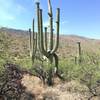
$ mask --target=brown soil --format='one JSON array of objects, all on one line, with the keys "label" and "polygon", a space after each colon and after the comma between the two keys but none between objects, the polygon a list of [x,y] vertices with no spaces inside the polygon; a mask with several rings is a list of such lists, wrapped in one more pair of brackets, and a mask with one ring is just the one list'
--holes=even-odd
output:
[{"label": "brown soil", "polygon": [[[42,82],[38,77],[27,74],[25,74],[22,80],[22,84],[26,87],[26,91],[34,95],[35,96],[35,100],[88,100],[88,95],[86,95],[87,93],[87,89],[88,91],[87,87],[86,87],[75,81],[67,82],[62,82],[58,79],[57,78],[53,79],[55,80],[55,85],[53,87],[49,87],[45,85],[44,86]],[[92,99],[95,100],[99,100],[97,99]]]}]

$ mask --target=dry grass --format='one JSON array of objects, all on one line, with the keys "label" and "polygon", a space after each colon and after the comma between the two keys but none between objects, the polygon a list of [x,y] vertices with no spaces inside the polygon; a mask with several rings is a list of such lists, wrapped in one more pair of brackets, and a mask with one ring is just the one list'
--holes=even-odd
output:
[{"label": "dry grass", "polygon": [[57,78],[56,81],[57,79],[57,83],[55,80],[55,84],[57,84],[52,87],[49,87],[45,85],[45,87],[42,82],[39,78],[35,76],[31,76],[27,74],[26,74],[22,80],[22,84],[26,87],[26,91],[32,93],[30,94],[34,94],[36,99],[37,100],[87,100],[88,96],[89,95],[86,95],[87,92],[88,94],[87,89],[84,85],[82,85],[79,83],[75,81],[67,82],[62,82],[62,84],[60,80],[59,83]]}]

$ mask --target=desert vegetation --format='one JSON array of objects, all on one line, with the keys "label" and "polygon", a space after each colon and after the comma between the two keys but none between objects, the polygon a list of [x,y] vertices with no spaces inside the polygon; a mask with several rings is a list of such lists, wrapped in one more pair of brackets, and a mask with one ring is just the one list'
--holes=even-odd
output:
[{"label": "desert vegetation", "polygon": [[42,10],[39,3],[40,2],[36,3],[37,11],[37,32],[34,31],[35,26],[34,17],[33,19],[32,26],[32,30],[30,27],[29,31],[23,31],[4,28],[0,28],[0,100],[99,100],[100,98],[100,44],[100,40],[94,40],[86,38],[75,36],[59,36],[60,22],[60,8],[57,8],[56,17],[56,34],[54,34],[53,29],[53,13],[51,4],[50,0],[48,0],[49,6],[48,5],[49,12],[48,10],[49,22],[49,30],[48,27],[43,28],[43,25]]}]

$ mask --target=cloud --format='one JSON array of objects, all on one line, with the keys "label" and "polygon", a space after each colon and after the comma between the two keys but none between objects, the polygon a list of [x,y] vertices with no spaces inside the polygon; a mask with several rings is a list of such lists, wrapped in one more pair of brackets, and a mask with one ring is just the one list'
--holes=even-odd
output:
[{"label": "cloud", "polygon": [[25,12],[26,9],[21,5],[15,2],[17,0],[8,0],[10,1],[4,0],[0,0],[0,20],[7,20],[5,21],[9,20],[7,21],[15,20],[18,15],[24,12]]},{"label": "cloud", "polygon": [[9,20],[10,21],[15,19],[16,18],[12,15],[6,12],[1,12],[0,10],[0,20],[4,20],[5,21]]},{"label": "cloud", "polygon": [[49,21],[48,20],[44,22],[43,25],[45,27],[49,27]]},{"label": "cloud", "polygon": [[16,11],[15,9],[16,13],[20,14],[24,12],[26,12],[25,6],[24,8],[22,5],[17,4],[16,7]]},{"label": "cloud", "polygon": [[69,23],[69,21],[62,21],[61,24],[65,24]]}]

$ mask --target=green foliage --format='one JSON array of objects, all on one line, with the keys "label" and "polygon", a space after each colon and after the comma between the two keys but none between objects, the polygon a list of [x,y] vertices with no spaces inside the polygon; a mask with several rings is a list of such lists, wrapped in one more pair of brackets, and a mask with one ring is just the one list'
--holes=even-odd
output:
[{"label": "green foliage", "polygon": [[23,58],[25,59],[20,59],[14,62],[17,64],[21,66],[21,68],[27,69],[28,70],[32,68],[33,66],[32,67],[32,62],[30,58]]},{"label": "green foliage", "polygon": [[91,88],[96,85],[98,80],[100,80],[100,65],[99,56],[95,55],[96,54],[92,55],[89,54],[84,57],[84,62],[81,66],[81,71],[80,69],[81,73],[80,77],[79,77],[81,82],[85,84],[88,88]]},{"label": "green foliage", "polygon": [[67,81],[70,81],[74,79],[77,79],[79,74],[80,74],[80,66],[75,64],[76,63],[72,60],[64,59],[65,60],[61,60],[59,63],[59,68],[63,73],[64,76]]},{"label": "green foliage", "polygon": [[83,84],[87,86],[90,92],[93,93],[94,88],[96,87],[98,83],[97,83],[100,79],[100,57],[98,55],[90,53],[84,53],[84,55],[82,55],[82,60],[81,64],[75,64],[74,61],[75,60],[73,60],[69,58],[70,59],[65,59],[61,60],[59,66],[61,71],[62,69],[64,76],[67,81],[76,80]]}]

